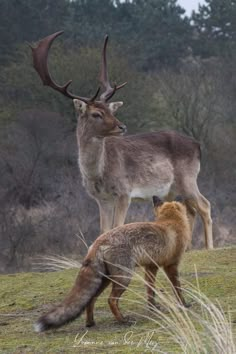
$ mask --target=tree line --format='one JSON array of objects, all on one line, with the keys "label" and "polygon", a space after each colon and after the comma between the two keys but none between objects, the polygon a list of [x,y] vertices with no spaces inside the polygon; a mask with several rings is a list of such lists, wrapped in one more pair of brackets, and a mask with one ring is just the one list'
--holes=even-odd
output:
[{"label": "tree line", "polygon": [[36,40],[61,29],[65,30],[65,39],[67,46],[73,48],[87,46],[94,47],[99,44],[106,33],[110,34],[117,47],[121,47],[125,56],[130,56],[134,64],[142,70],[154,70],[163,65],[176,66],[181,58],[185,57],[190,47],[196,56],[209,57],[213,55],[231,55],[235,48],[235,29],[236,4],[235,0],[207,0],[204,5],[200,6],[198,11],[192,13],[191,17],[185,16],[185,10],[174,0],[128,0],[124,1],[116,0],[59,0],[55,2],[48,0],[1,0],[0,7],[0,64],[6,64],[11,60],[16,61],[15,52],[18,45]]}]

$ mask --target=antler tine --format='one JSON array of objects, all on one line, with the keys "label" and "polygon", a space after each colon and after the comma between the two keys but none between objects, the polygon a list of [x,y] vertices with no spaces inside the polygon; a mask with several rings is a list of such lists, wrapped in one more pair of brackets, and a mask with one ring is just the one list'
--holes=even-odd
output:
[{"label": "antler tine", "polygon": [[108,40],[108,35],[105,36],[105,37],[103,49],[102,54],[102,61],[100,77],[100,81],[105,90],[101,95],[100,97],[101,101],[107,102],[115,93],[116,91],[126,85],[126,82],[118,86],[116,85],[113,87],[111,87],[108,76],[107,63],[106,51]]},{"label": "antler tine", "polygon": [[65,31],[59,31],[40,40],[38,44],[35,48],[30,45],[32,51],[33,61],[33,65],[35,69],[39,75],[44,85],[46,85],[52,88],[66,96],[72,99],[76,98],[88,103],[95,99],[98,93],[91,99],[75,95],[68,91],[68,88],[72,81],[73,80],[69,80],[65,85],[61,86],[56,83],[52,78],[49,72],[48,67],[48,54],[51,46],[54,40]]},{"label": "antler tine", "polygon": [[90,102],[94,102],[96,99],[100,91],[100,87],[99,86],[95,94],[90,100]]}]

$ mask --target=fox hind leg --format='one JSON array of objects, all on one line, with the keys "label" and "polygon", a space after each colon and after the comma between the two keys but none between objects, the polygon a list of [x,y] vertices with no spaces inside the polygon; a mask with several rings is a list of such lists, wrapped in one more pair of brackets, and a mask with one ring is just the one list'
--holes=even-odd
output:
[{"label": "fox hind leg", "polygon": [[164,267],[164,270],[169,279],[173,286],[175,290],[175,295],[176,295],[179,302],[185,307],[189,307],[190,306],[186,303],[184,298],[182,294],[181,286],[179,278],[178,267],[179,266],[175,264],[173,265],[172,265]]},{"label": "fox hind leg", "polygon": [[156,265],[150,265],[145,267],[145,280],[147,291],[147,298],[149,307],[151,308],[156,306],[155,298],[155,281],[158,268]]},{"label": "fox hind leg", "polygon": [[101,285],[96,294],[89,303],[86,308],[86,327],[91,327],[95,325],[94,316],[94,306],[97,299],[100,295],[107,287],[110,283],[110,279],[106,278],[104,278]]},{"label": "fox hind leg", "polygon": [[110,295],[108,301],[111,311],[119,323],[126,323],[128,322],[126,318],[124,317],[120,311],[118,304],[120,298],[128,286],[131,280],[131,276],[130,274],[126,274],[123,276],[118,276],[112,277],[112,290]]}]

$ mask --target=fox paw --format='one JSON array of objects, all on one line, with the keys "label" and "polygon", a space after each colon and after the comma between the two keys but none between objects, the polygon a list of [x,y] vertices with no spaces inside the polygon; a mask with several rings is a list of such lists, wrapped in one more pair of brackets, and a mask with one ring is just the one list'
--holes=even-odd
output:
[{"label": "fox paw", "polygon": [[155,310],[156,309],[161,310],[161,306],[158,304],[154,302],[149,302],[148,305],[149,310]]},{"label": "fox paw", "polygon": [[183,306],[186,308],[189,308],[193,305],[190,303],[185,303]]},{"label": "fox paw", "polygon": [[92,327],[96,325],[95,321],[89,321],[91,322],[86,322],[86,327],[89,327],[87,328]]},{"label": "fox paw", "polygon": [[121,323],[129,326],[132,325],[134,325],[136,323],[136,319],[134,317],[130,316],[125,316],[122,321]]},{"label": "fox paw", "polygon": [[159,311],[163,313],[169,313],[169,310],[165,307],[159,304],[155,303],[149,303],[148,305],[148,309],[150,312],[157,313]]},{"label": "fox paw", "polygon": [[192,305],[192,303],[179,303],[178,306],[180,309],[183,308],[190,308]]}]

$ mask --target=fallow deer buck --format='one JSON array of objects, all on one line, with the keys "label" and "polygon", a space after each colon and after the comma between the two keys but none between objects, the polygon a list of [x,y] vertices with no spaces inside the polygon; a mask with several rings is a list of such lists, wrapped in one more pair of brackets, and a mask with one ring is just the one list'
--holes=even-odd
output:
[{"label": "fallow deer buck", "polygon": [[84,186],[90,196],[96,200],[99,206],[100,214],[100,225],[102,233],[116,226],[124,224],[128,208],[132,198],[139,198],[146,199],[156,195],[167,200],[172,200],[176,194],[180,194],[188,201],[189,205],[195,208],[202,218],[204,226],[206,248],[213,249],[212,224],[209,201],[200,193],[197,183],[197,177],[200,170],[200,146],[198,142],[191,138],[180,134],[174,131],[164,131],[124,136],[127,127],[115,118],[114,114],[118,108],[122,106],[123,102],[108,102],[118,89],[122,88],[125,84],[111,86],[108,78],[106,52],[108,36],[106,36],[103,49],[100,81],[104,91],[97,100],[100,88],[92,98],[81,97],[73,94],[68,90],[71,80],[61,87],[51,78],[48,68],[47,61],[49,50],[53,42],[64,31],[60,31],[46,37],[39,42],[36,48],[31,47],[32,51],[34,66],[44,85],[47,85],[73,100],[78,119],[77,130],[77,137],[79,152],[79,165]]}]

